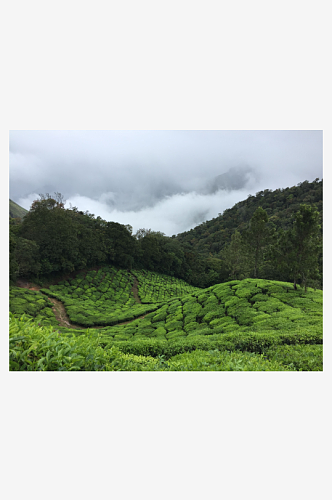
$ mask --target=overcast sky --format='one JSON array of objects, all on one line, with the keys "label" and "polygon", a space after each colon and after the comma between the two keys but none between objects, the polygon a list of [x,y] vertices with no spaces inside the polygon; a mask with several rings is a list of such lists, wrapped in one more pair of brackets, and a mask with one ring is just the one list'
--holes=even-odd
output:
[{"label": "overcast sky", "polygon": [[295,185],[305,180],[312,181],[323,176],[323,135],[321,131],[10,131],[10,157],[9,184],[10,198],[24,208],[29,209],[33,200],[40,194],[59,192],[63,194],[68,208],[72,205],[83,211],[88,211],[104,219],[132,225],[135,233],[140,227],[163,232],[169,236],[185,231],[206,220],[210,220],[246,197],[261,190],[281,188]]}]

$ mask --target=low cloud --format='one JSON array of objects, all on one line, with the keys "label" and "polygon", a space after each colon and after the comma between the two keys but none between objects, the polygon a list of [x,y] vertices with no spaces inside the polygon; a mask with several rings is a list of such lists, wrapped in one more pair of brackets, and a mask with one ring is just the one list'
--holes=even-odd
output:
[{"label": "low cloud", "polygon": [[[84,196],[78,195],[69,198],[66,203],[66,208],[72,206],[100,217],[105,220],[118,222],[122,224],[130,224],[133,228],[133,234],[140,228],[145,228],[163,232],[168,236],[189,230],[204,221],[216,217],[218,213],[222,213],[225,209],[246,198],[248,191],[242,191],[230,192],[220,191],[210,195],[199,194],[195,192],[179,194],[167,197],[157,203],[152,207],[146,207],[136,211],[121,211],[117,209],[112,209],[109,204],[109,196],[106,194],[101,196],[99,200],[95,200]],[[25,208],[29,208],[33,200],[39,198],[34,194],[27,198],[19,200],[19,204]]]},{"label": "low cloud", "polygon": [[265,189],[285,188],[306,180],[312,181],[317,177],[322,178],[322,131],[10,131],[10,198],[28,210],[33,200],[38,198],[38,194],[60,192],[69,203],[104,219],[132,225],[135,230],[145,227],[170,235],[187,230],[204,221],[212,218],[252,194]]}]

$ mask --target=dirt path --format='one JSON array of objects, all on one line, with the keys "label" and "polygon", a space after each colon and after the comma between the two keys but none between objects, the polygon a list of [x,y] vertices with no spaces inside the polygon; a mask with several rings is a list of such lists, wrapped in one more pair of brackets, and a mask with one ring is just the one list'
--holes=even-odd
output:
[{"label": "dirt path", "polygon": [[134,275],[134,282],[133,286],[131,290],[134,296],[135,300],[138,304],[141,304],[141,301],[138,294],[138,289],[139,283],[136,277]]},{"label": "dirt path", "polygon": [[62,302],[54,298],[48,298],[54,305],[52,309],[59,324],[59,326],[76,329],[79,328],[78,326],[71,324],[68,316],[65,310],[65,308]]},{"label": "dirt path", "polygon": [[[53,303],[52,309],[59,324],[59,326],[67,327],[76,329],[81,328],[76,325],[71,324],[68,316],[65,310],[63,303],[57,299],[48,297],[48,300]],[[32,283],[25,280],[17,280],[17,286],[23,288],[31,290],[38,291],[41,289],[41,286]]]},{"label": "dirt path", "polygon": [[25,280],[17,280],[17,286],[22,288],[26,288],[27,289],[36,291],[40,290],[41,286],[34,284]]},{"label": "dirt path", "polygon": [[[57,320],[60,326],[68,328],[77,329],[99,329],[107,327],[107,325],[103,326],[97,326],[87,327],[79,325],[72,324],[67,314],[63,303],[57,299],[48,297],[48,300],[53,303],[52,309]],[[41,289],[42,287],[33,283],[29,282],[25,280],[17,280],[17,286],[19,287],[37,291]],[[138,295],[138,287],[139,283],[136,277],[134,277],[134,282],[132,290],[135,300],[138,304],[142,304],[140,299]],[[144,315],[129,321],[120,323],[112,326],[123,325],[128,324],[138,319],[142,319],[146,316]]]}]

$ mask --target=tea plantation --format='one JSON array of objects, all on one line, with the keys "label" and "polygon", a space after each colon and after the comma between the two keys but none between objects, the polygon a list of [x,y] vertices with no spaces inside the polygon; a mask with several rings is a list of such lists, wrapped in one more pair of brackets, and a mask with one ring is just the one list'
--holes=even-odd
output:
[{"label": "tea plantation", "polygon": [[[303,289],[294,290],[291,283],[254,279],[236,280],[201,289],[189,285],[181,280],[144,270],[130,272],[105,265],[97,271],[81,272],[71,279],[35,291],[14,287],[10,288],[10,370],[22,370],[147,371],[319,371],[323,370],[322,291],[309,288],[305,293]],[[71,327],[59,326],[49,298],[58,300],[64,307]]]}]

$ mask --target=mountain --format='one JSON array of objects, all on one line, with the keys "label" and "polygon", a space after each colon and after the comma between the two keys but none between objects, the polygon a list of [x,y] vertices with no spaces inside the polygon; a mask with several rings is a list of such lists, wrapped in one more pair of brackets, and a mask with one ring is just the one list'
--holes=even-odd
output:
[{"label": "mountain", "polygon": [[13,218],[23,218],[28,211],[13,201],[9,199],[9,216]]},{"label": "mountain", "polygon": [[[273,191],[268,189],[259,192],[254,196],[249,195],[247,199],[236,204],[231,208],[226,210],[216,218],[205,222],[188,231],[181,233],[172,237],[181,243],[189,245],[193,250],[206,257],[217,256],[226,244],[230,242],[232,234],[237,230],[241,232],[246,228],[257,207],[261,207],[267,212],[270,223],[277,229],[289,229],[292,223],[292,219],[294,215],[299,209],[301,204],[315,205],[322,217],[323,204],[322,200],[323,190],[323,181],[317,178],[312,183],[306,180],[293,187],[288,187],[284,189],[277,189]],[[220,176],[217,179],[225,185],[227,178]]]}]

